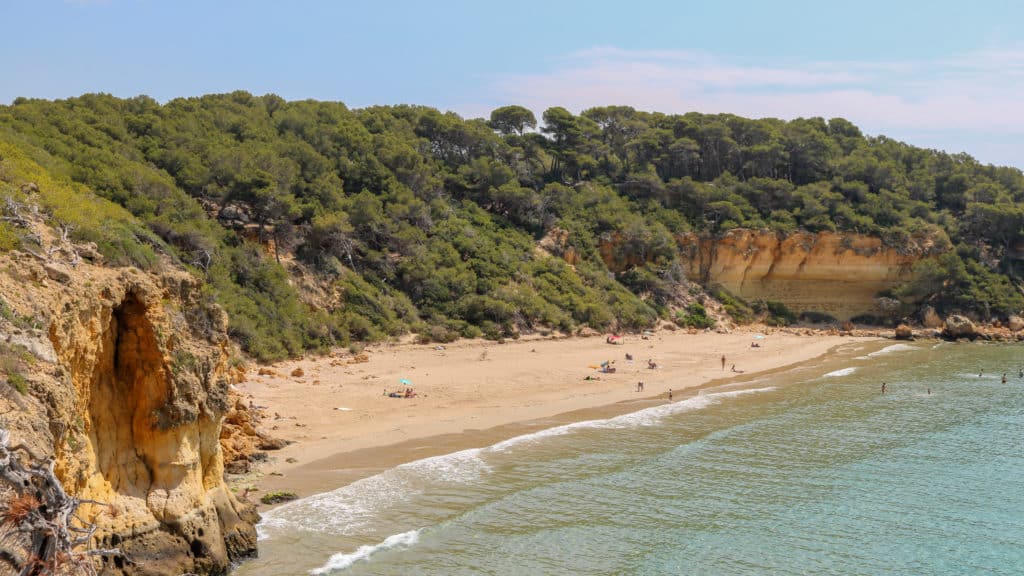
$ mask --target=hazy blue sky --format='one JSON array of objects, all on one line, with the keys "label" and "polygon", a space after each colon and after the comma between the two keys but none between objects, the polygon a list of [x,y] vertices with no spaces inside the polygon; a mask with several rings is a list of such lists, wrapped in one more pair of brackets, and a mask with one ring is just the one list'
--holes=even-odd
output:
[{"label": "hazy blue sky", "polygon": [[417,103],[453,110],[467,117],[485,116],[496,106],[518,102],[539,112],[557,104],[578,112],[593,105],[620,104],[667,112],[729,112],[752,117],[843,116],[869,132],[955,152],[966,151],[984,162],[1024,166],[1024,3],[1009,1],[739,1],[717,0],[687,1],[414,1],[314,2],[122,0],[0,0],[0,104],[18,97],[62,98],[89,92],[107,92],[119,96],[147,94],[159,100],[242,89],[258,94],[272,92],[289,99],[331,99],[356,107],[374,104]]}]

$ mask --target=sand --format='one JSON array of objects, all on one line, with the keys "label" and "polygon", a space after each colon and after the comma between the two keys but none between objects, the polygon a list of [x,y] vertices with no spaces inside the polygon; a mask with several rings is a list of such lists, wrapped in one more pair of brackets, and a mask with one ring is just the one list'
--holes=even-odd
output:
[{"label": "sand", "polygon": [[[523,433],[571,421],[628,412],[666,401],[670,387],[677,402],[698,387],[734,379],[747,381],[759,373],[797,364],[822,355],[837,346],[866,338],[820,334],[803,336],[777,331],[755,340],[755,331],[689,334],[682,331],[661,331],[651,336],[627,335],[620,346],[607,344],[604,337],[518,340],[505,342],[463,341],[442,346],[407,344],[382,345],[366,348],[367,363],[352,363],[351,353],[279,363],[271,367],[277,375],[259,376],[254,373],[235,388],[255,405],[265,407],[264,429],[294,443],[274,453],[258,474],[239,481],[262,490],[287,490],[306,495],[333,488],[406,461],[494,443]],[[398,380],[411,380],[415,398],[390,398],[383,392],[406,389]],[[614,361],[615,374],[600,373],[595,368],[603,361]],[[657,362],[657,369],[648,369],[648,358]],[[637,392],[637,381],[644,381],[644,392]],[[290,376],[298,368],[304,375]]]}]

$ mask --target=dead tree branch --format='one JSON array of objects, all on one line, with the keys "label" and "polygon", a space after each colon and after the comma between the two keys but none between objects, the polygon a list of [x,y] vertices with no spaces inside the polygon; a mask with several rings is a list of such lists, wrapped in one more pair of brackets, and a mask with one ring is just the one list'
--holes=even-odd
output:
[{"label": "dead tree branch", "polygon": [[[92,575],[96,573],[91,557],[98,555],[123,556],[119,550],[83,550],[78,548],[89,544],[96,529],[92,523],[82,522],[76,515],[79,505],[85,502],[67,494],[53,472],[54,462],[50,459],[43,459],[21,444],[10,446],[10,433],[0,426],[0,480],[14,496],[1,503],[4,521],[0,528],[0,562],[6,563],[21,576],[43,576],[74,573]],[[24,452],[29,461],[25,464],[16,456],[15,452]],[[81,522],[81,526],[72,525],[72,519]]]}]

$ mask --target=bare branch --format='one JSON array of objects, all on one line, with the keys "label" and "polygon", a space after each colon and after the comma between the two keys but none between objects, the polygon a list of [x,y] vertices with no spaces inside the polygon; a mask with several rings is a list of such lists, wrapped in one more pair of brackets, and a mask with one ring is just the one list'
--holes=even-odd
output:
[{"label": "bare branch", "polygon": [[[79,500],[67,494],[54,472],[54,460],[47,458],[41,458],[29,447],[20,443],[10,447],[10,432],[0,426],[0,483],[8,487],[8,494],[16,494],[5,502],[0,502],[0,510],[14,530],[0,535],[3,545],[0,550],[0,560],[9,564],[22,574],[48,574],[59,572],[61,567],[75,568],[84,573],[96,574],[91,558],[97,556],[124,556],[119,549],[78,549],[90,544],[97,528],[94,524],[84,521],[76,514],[81,503],[104,504],[100,502]],[[26,464],[14,455],[21,451],[29,457]],[[81,522],[83,526],[72,526],[72,520]]]}]

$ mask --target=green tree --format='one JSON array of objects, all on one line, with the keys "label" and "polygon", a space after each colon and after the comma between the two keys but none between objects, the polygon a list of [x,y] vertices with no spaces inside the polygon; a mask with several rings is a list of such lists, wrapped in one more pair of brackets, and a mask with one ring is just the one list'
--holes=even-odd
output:
[{"label": "green tree", "polygon": [[532,111],[524,107],[516,105],[510,105],[495,109],[491,112],[489,125],[503,135],[516,134],[522,136],[526,128],[535,128],[537,124],[536,119]]}]

